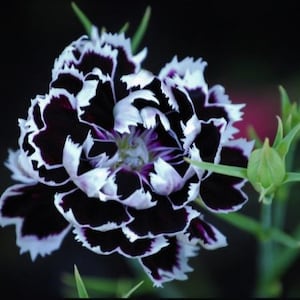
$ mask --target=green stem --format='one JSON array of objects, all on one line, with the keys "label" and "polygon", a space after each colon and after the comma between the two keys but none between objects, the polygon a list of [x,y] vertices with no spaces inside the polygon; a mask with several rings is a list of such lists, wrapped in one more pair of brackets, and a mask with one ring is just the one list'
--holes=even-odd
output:
[{"label": "green stem", "polygon": [[[267,239],[263,239],[259,241],[258,249],[257,272],[257,280],[255,294],[256,297],[264,297],[277,296],[278,291],[277,290],[276,285],[273,284],[273,282],[270,282],[270,270],[272,269],[273,259],[273,241],[269,238]],[[271,204],[262,204],[261,209],[261,218],[260,216],[262,228],[266,231],[272,228],[272,208]]]}]

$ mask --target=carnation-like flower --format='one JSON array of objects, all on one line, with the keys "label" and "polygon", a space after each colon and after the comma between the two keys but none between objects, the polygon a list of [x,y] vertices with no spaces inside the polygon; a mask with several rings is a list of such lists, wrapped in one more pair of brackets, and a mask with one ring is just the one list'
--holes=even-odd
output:
[{"label": "carnation-like flower", "polygon": [[[204,79],[205,60],[188,57],[182,60],[175,57],[156,75],[140,67],[147,54],[146,48],[137,54],[132,53],[130,41],[124,33],[114,34],[104,32],[99,36],[97,29],[93,26],[91,36],[83,36],[66,47],[54,64],[48,94],[36,96],[31,102],[26,119],[19,119],[20,134],[18,151],[10,150],[6,165],[12,172],[12,178],[18,182],[7,189],[0,198],[0,222],[2,226],[14,224],[16,228],[16,241],[21,253],[29,252],[33,261],[39,255],[44,256],[59,248],[66,234],[72,231],[76,240],[93,252],[105,255],[117,253],[126,257],[137,259],[156,287],[174,279],[183,280],[192,269],[187,260],[198,253],[199,248],[214,249],[227,245],[225,236],[211,224],[205,221],[202,213],[203,207],[215,213],[237,211],[248,200],[242,189],[246,180],[202,170],[188,163],[185,158],[212,163],[246,167],[253,143],[241,138],[235,140],[236,129],[233,124],[242,118],[242,105],[232,104],[221,85],[208,87]],[[196,204],[195,199],[200,199],[203,205]]]}]

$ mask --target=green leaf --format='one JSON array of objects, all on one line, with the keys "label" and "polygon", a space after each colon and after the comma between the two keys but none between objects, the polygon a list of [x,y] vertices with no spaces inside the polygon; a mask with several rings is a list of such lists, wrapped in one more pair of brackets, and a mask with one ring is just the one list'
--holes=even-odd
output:
[{"label": "green leaf", "polygon": [[280,156],[284,159],[288,152],[292,142],[296,136],[300,131],[300,124],[298,124],[290,130],[290,132],[277,144],[275,149],[276,149]]},{"label": "green leaf", "polygon": [[248,135],[250,139],[255,141],[255,147],[258,148],[262,146],[263,144],[263,143],[258,135],[255,130],[253,126],[249,126],[247,132],[248,130]]},{"label": "green leaf", "polygon": [[281,102],[281,111],[283,120],[286,120],[290,112],[291,102],[288,95],[286,91],[283,87],[284,86],[279,85],[279,89]]},{"label": "green leaf", "polygon": [[271,239],[287,247],[292,248],[298,248],[300,251],[300,241],[296,240],[295,238],[276,228],[271,228],[269,232],[270,236]]},{"label": "green leaf", "polygon": [[[300,254],[300,250],[294,247],[288,247],[279,252],[275,259],[274,258],[274,263],[271,270],[270,271],[270,275],[273,279],[280,278],[295,261],[299,256]],[[299,239],[300,241],[300,225],[298,225],[292,235],[295,239]]]},{"label": "green leaf", "polygon": [[237,177],[245,179],[247,179],[247,169],[245,168],[238,167],[226,165],[210,163],[208,162],[203,162],[192,160],[188,158],[184,158],[186,161],[195,166],[201,169],[211,171],[220,174]]},{"label": "green leaf", "polygon": [[76,285],[79,298],[89,298],[87,291],[83,282],[80,275],[76,265],[74,263],[74,273]]},{"label": "green leaf", "polygon": [[[250,217],[241,214],[236,212],[225,214],[214,214],[214,215],[236,227],[245,231],[253,235],[259,239],[262,240],[270,239],[278,243],[290,248],[300,248],[300,242],[291,236],[280,230],[276,228],[264,229],[260,223]],[[261,205],[266,205],[265,203]]]},{"label": "green leaf", "polygon": [[145,282],[143,280],[141,281],[136,285],[128,292],[123,296],[121,297],[124,298],[129,298],[133,293],[134,292]]},{"label": "green leaf", "polygon": [[129,26],[129,22],[126,22],[121,28],[119,32],[120,33],[124,33],[128,30]]},{"label": "green leaf", "polygon": [[231,212],[233,213],[223,214],[213,214],[215,215],[219,218],[229,223],[234,226],[247,232],[252,234],[260,239],[264,237],[262,228],[260,223],[257,221],[249,217],[236,212]]},{"label": "green leaf", "polygon": [[277,116],[278,123],[276,135],[274,139],[274,141],[272,147],[277,147],[277,146],[283,138],[283,129],[282,120]]},{"label": "green leaf", "polygon": [[71,2],[71,6],[75,13],[78,18],[82,24],[85,29],[85,30],[89,36],[91,33],[92,25],[93,25],[92,23],[86,16],[78,6],[73,2]]},{"label": "green leaf", "polygon": [[287,172],[286,174],[286,178],[284,182],[284,183],[295,182],[300,182],[300,173],[292,172]]},{"label": "green leaf", "polygon": [[132,38],[132,51],[134,54],[137,50],[142,40],[147,29],[150,18],[151,12],[151,8],[152,7],[148,6],[145,11],[144,15],[135,33]]}]

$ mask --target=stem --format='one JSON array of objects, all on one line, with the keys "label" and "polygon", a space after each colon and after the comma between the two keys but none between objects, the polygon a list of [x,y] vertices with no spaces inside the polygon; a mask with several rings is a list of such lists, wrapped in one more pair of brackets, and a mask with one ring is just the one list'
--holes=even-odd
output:
[{"label": "stem", "polygon": [[[272,269],[273,259],[273,241],[269,238],[260,240],[258,252],[257,271],[257,275],[256,292],[255,290],[256,297],[268,297],[273,296],[278,293],[276,288],[274,288],[273,282],[270,282],[270,270]],[[262,228],[266,231],[272,228],[272,208],[271,204],[262,204],[261,209],[261,222]]]}]

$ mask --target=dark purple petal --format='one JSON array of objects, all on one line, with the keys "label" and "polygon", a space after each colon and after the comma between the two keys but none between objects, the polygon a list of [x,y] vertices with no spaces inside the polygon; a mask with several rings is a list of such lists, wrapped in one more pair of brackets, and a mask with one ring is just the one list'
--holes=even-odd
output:
[{"label": "dark purple petal", "polygon": [[87,226],[99,229],[100,227],[103,231],[105,229],[116,228],[121,226],[129,222],[131,218],[128,214],[125,207],[118,202],[112,200],[104,202],[97,198],[90,198],[84,193],[79,189],[63,194],[58,194],[55,202],[60,212],[72,223],[78,224],[81,226]]},{"label": "dark purple petal", "polygon": [[190,235],[189,236],[189,240],[191,240],[195,241],[200,244],[204,248],[212,250],[213,249],[218,249],[216,248],[227,246],[227,244],[225,236],[221,233],[212,225],[204,221],[202,217],[199,217],[192,220],[189,227],[187,231]]},{"label": "dark purple petal", "polygon": [[124,205],[135,208],[139,210],[144,209],[151,207],[155,205],[155,200],[153,200],[151,194],[149,186],[143,182],[141,176],[137,172],[124,169],[120,169],[115,175],[115,182],[117,189],[118,200]]},{"label": "dark purple petal", "polygon": [[[206,93],[200,88],[189,93],[195,108],[195,112],[199,120],[207,121],[213,118],[223,118],[227,121],[229,121],[229,118],[226,110],[225,107],[217,104],[216,105],[212,104],[206,104]],[[209,99],[208,101],[213,101]]]},{"label": "dark purple petal", "polygon": [[63,93],[56,93],[58,94],[51,95],[48,103],[45,107],[42,113],[42,116],[45,126],[38,134],[34,135],[33,140],[34,144],[39,148],[43,160],[49,165],[62,164],[62,156],[63,148],[65,143],[66,137],[70,135],[75,142],[82,143],[88,133],[89,127],[84,124],[79,122],[76,109],[72,104],[70,100],[71,96]]},{"label": "dark purple petal", "polygon": [[201,124],[201,129],[200,133],[196,136],[195,141],[194,141],[197,148],[200,152],[201,159],[204,161],[210,162],[214,162],[214,160],[220,146],[221,133],[220,126],[216,126],[213,121],[209,121],[211,122]]},{"label": "dark purple petal", "polygon": [[76,72],[71,69],[72,70],[65,71],[58,74],[56,79],[51,82],[50,87],[57,88],[61,88],[65,89],[70,93],[74,95],[78,94],[78,93],[82,88],[83,84],[82,79]]},{"label": "dark purple petal", "polygon": [[62,241],[70,228],[69,224],[57,210],[54,204],[54,197],[56,189],[40,184],[32,185],[19,184],[13,186],[5,191],[0,200],[0,222],[2,226],[12,224],[16,225],[17,243],[21,249],[21,253],[29,251],[32,259],[34,260],[38,254],[43,255],[48,254],[59,248]]},{"label": "dark purple petal", "polygon": [[192,244],[187,242],[183,236],[178,236],[177,238],[175,237],[168,239],[169,245],[163,248],[156,254],[141,258],[140,261],[146,272],[154,283],[154,285],[158,287],[162,286],[162,283],[174,280],[174,279],[181,280],[186,280],[187,278],[186,272],[190,272],[193,270],[188,264],[188,258],[196,255],[198,247]]},{"label": "dark purple petal", "polygon": [[113,109],[115,102],[112,87],[110,81],[103,82],[99,80],[96,90],[96,94],[89,100],[89,105],[81,107],[83,112],[80,117],[83,121],[100,126],[102,128],[107,130],[111,130],[113,128],[114,124]]},{"label": "dark purple petal", "polygon": [[247,201],[247,196],[241,190],[243,183],[240,178],[213,173],[202,181],[200,187],[200,195],[205,205],[210,209],[214,211],[234,211],[241,208],[243,204]]},{"label": "dark purple petal", "polygon": [[134,234],[139,237],[151,237],[155,236],[159,234],[165,234],[170,235],[178,233],[184,231],[189,224],[191,220],[199,215],[199,213],[189,207],[185,207],[180,209],[174,209],[169,201],[164,197],[158,195],[153,197],[157,201],[156,205],[147,209],[141,210],[137,210],[129,208],[129,213],[133,216],[134,220],[126,226]]},{"label": "dark purple petal", "polygon": [[[246,181],[243,179],[236,177],[213,173],[202,181],[200,188],[200,194],[205,205],[209,208],[215,211],[234,211],[240,208],[248,200],[247,195],[243,193],[242,188]],[[241,167],[247,167],[247,158],[253,147],[253,143],[242,139],[229,141],[224,145],[220,153],[220,164],[231,165]]]},{"label": "dark purple petal", "polygon": [[82,72],[86,74],[93,71],[94,68],[99,68],[105,76],[106,75],[112,75],[113,67],[114,63],[113,62],[113,58],[93,50],[90,47],[88,50],[83,53],[82,54],[80,58],[78,63],[76,63],[76,67]]},{"label": "dark purple petal", "polygon": [[248,156],[252,148],[252,143],[248,143],[243,140],[236,140],[236,141],[241,143],[229,143],[226,146],[222,147],[221,154],[220,163],[222,164],[236,166],[244,168],[246,168],[248,163]]},{"label": "dark purple petal", "polygon": [[175,206],[180,207],[184,205],[188,202],[195,200],[199,193],[199,180],[198,178],[195,174],[194,176],[187,180],[181,189],[170,194],[168,197]]},{"label": "dark purple petal", "polygon": [[166,239],[162,236],[151,239],[138,239],[134,241],[129,241],[122,231],[122,229],[118,229],[106,231],[99,231],[95,230],[85,227],[77,227],[73,230],[76,235],[75,238],[79,241],[86,247],[91,250],[99,254],[109,254],[117,252],[128,257],[140,257],[158,252],[159,250],[167,245]]}]

